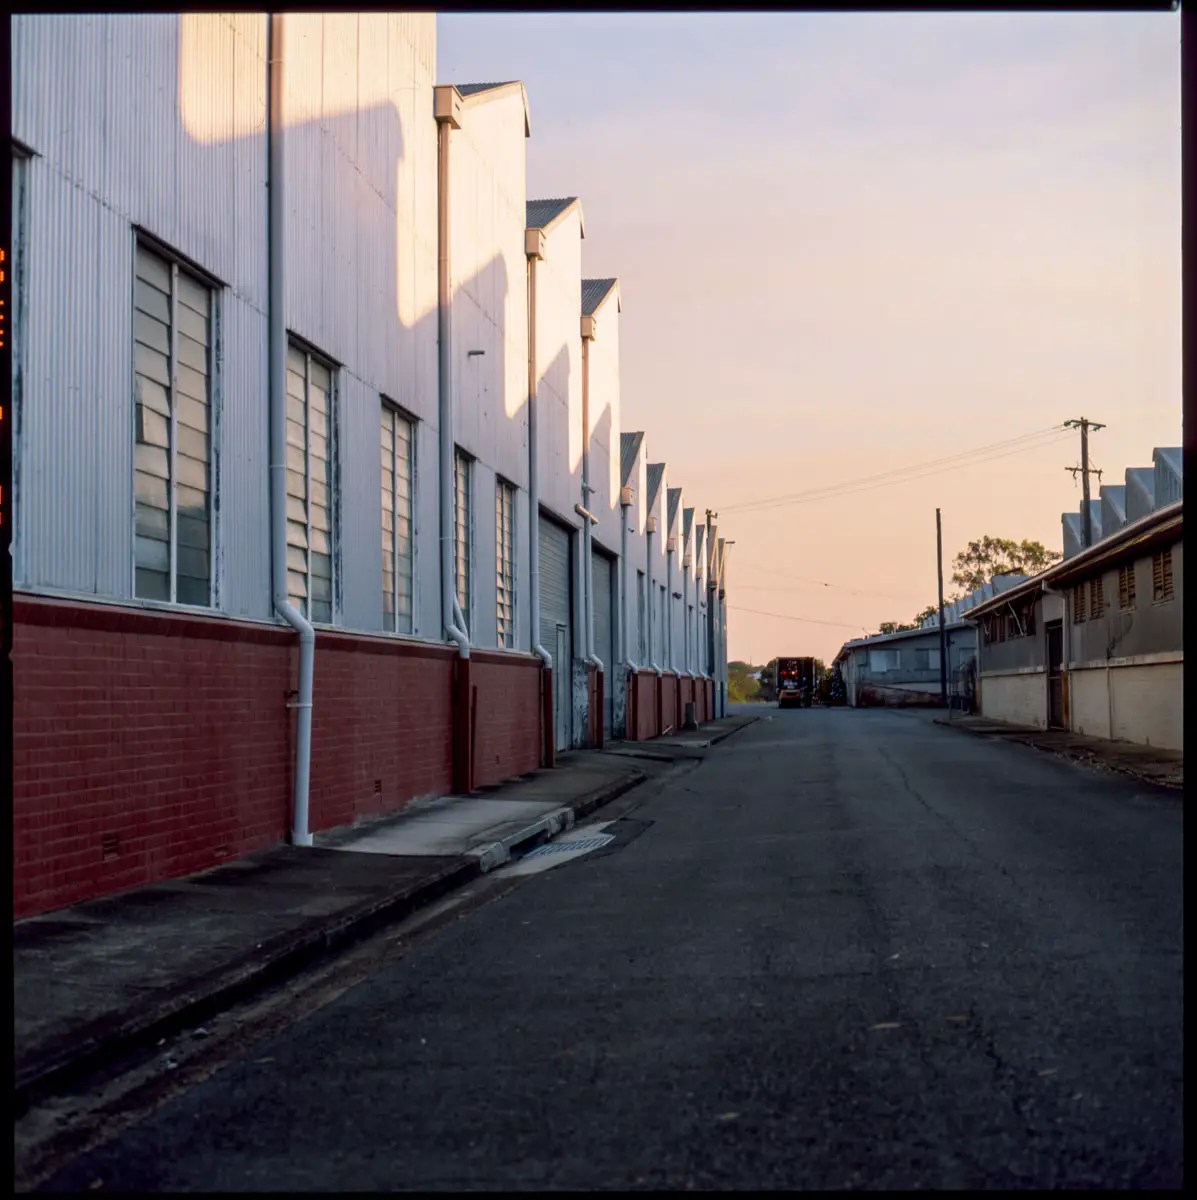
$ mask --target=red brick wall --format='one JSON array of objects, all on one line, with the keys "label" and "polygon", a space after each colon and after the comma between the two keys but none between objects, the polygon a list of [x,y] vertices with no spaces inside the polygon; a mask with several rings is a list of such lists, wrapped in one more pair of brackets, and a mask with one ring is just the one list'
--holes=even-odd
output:
[{"label": "red brick wall", "polygon": [[[283,841],[290,829],[295,713],[285,705],[297,679],[298,647],[291,630],[220,619],[19,595],[14,598],[13,828],[15,918],[195,872]],[[313,832],[403,808],[414,796],[445,793],[451,788],[453,648],[385,638],[317,633],[309,821]],[[475,784],[492,783],[536,768],[539,754],[539,664],[527,656],[474,651],[470,682],[478,689]]]},{"label": "red brick wall", "polygon": [[[15,918],[209,867],[220,861],[277,843],[286,831],[289,813],[290,752],[287,723],[279,717],[295,672],[294,638],[285,631],[210,619],[14,596],[13,830]],[[104,845],[114,835],[118,847]]]},{"label": "red brick wall", "polygon": [[641,671],[633,674],[631,685],[635,695],[634,728],[634,740],[643,740],[658,736],[660,731],[657,724],[657,676],[652,671]]},{"label": "red brick wall", "polygon": [[475,786],[485,786],[535,770],[540,766],[541,664],[537,657],[475,650],[471,652],[471,683],[477,690],[474,772]]},{"label": "red brick wall", "polygon": [[661,676],[662,697],[661,710],[662,729],[658,732],[663,732],[665,728],[672,727],[675,731],[678,726],[677,711],[678,676],[668,673]]},{"label": "red brick wall", "polygon": [[[455,650],[448,646],[408,643],[386,638],[317,632],[315,657],[309,827],[314,832],[351,824],[368,817],[401,810],[414,797],[447,793],[452,787],[451,706]],[[293,732],[287,742],[293,755]]]}]

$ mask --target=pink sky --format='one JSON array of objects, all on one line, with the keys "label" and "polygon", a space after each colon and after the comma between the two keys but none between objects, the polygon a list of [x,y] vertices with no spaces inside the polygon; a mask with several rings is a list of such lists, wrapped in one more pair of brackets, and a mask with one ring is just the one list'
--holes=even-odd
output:
[{"label": "pink sky", "polygon": [[1038,539],[1059,550],[1061,511],[1077,508],[1080,488],[1064,468],[1078,461],[1079,436],[921,480],[763,511],[736,511],[737,504],[849,481],[1034,432],[1083,414],[1108,426],[1090,437],[1094,463],[1116,484],[1127,466],[1149,466],[1154,445],[1181,445],[1179,13],[659,14],[457,14],[438,18],[440,82],[522,78],[530,99],[529,196],[579,194],[586,212],[585,273],[620,276],[624,426],[648,430],[687,503],[720,511],[720,533],[729,538],[729,656],[759,663],[783,653],[832,657],[842,642],[888,619],[906,619],[935,598],[935,506],[943,507],[945,587],[953,554],[981,534]]}]

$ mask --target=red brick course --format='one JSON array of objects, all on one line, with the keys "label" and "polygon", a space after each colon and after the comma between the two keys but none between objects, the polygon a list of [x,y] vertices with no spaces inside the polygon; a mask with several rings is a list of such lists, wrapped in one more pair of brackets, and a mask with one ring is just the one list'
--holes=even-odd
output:
[{"label": "red brick course", "polygon": [[[290,629],[154,610],[17,595],[14,599],[13,825],[15,918],[197,871],[278,843],[290,830],[295,711],[286,707],[297,682],[298,646]],[[450,647],[383,637],[317,632],[309,825],[314,832],[401,809],[415,796],[448,792],[452,776],[452,693],[455,651]],[[536,768],[539,757],[539,664],[530,656],[474,651],[471,680],[476,691],[475,785],[489,784]]]}]

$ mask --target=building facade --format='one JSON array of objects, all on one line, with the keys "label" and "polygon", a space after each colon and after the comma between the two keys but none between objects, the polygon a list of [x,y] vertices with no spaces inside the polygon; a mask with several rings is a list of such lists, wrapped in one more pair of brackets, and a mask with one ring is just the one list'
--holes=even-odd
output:
[{"label": "building facade", "polygon": [[979,664],[980,711],[993,719],[1175,749],[1183,749],[1183,498],[1138,518],[1009,592],[975,607],[969,615],[980,625]]},{"label": "building facade", "polygon": [[[626,506],[618,370],[619,295],[614,281],[589,303],[581,266],[582,208],[575,200],[543,220],[525,195],[528,102],[521,83],[436,85],[433,14],[375,13],[18,16],[13,20],[14,312],[14,903],[17,917],[209,867],[282,841],[402,809],[411,799],[492,784],[552,762],[556,752],[624,735],[635,670],[618,598],[643,547],[642,478]],[[539,231],[535,297],[528,234]]]}]

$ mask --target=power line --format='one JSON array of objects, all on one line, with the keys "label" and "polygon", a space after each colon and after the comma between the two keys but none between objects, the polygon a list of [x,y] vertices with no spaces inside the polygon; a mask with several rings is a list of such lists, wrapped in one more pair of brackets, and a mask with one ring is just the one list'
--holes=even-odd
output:
[{"label": "power line", "polygon": [[797,616],[790,614],[785,614],[762,611],[735,605],[727,605],[731,610],[769,617],[801,622],[855,629],[862,628],[854,624],[822,620]]},{"label": "power line", "polygon": [[828,488],[820,493],[768,504],[760,503],[748,511],[759,511],[802,503],[811,503],[884,487],[893,486],[943,473],[983,464],[1069,439],[1067,434],[1059,434],[1032,445],[1018,446],[997,454],[993,454],[980,458],[928,469],[903,477],[881,480],[877,482]]},{"label": "power line", "polygon": [[1031,443],[1063,431],[1064,425],[1057,425],[972,449],[870,475],[789,494],[744,502],[738,505],[724,506],[725,510],[740,509],[769,505],[800,499],[845,487],[854,487],[875,481],[887,482],[907,473],[925,470],[938,465],[965,459],[1021,443]]},{"label": "power line", "polygon": [[[863,490],[867,487],[882,486],[903,481],[903,476],[918,477],[941,470],[951,470],[963,465],[975,465],[970,461],[978,455],[1000,450],[1012,453],[1048,444],[1065,432],[1063,424],[1047,428],[965,451],[859,478],[795,493],[771,497],[724,506],[723,511],[741,511],[778,506],[814,499],[822,499],[847,490]],[[991,457],[1001,457],[1005,454],[995,454]]]},{"label": "power line", "polygon": [[[803,580],[795,576],[783,576],[827,588],[831,588],[864,598],[880,598],[903,604],[915,602],[908,598],[900,597],[890,594],[849,588],[841,585],[814,580]],[[810,590],[802,588],[790,588],[774,585],[761,584],[755,585],[743,583],[737,579],[736,590],[764,590],[772,592],[792,594]],[[747,569],[765,574],[770,573],[770,569],[742,563],[737,566],[737,575],[742,571]],[[781,571],[775,574],[782,575]]]}]

